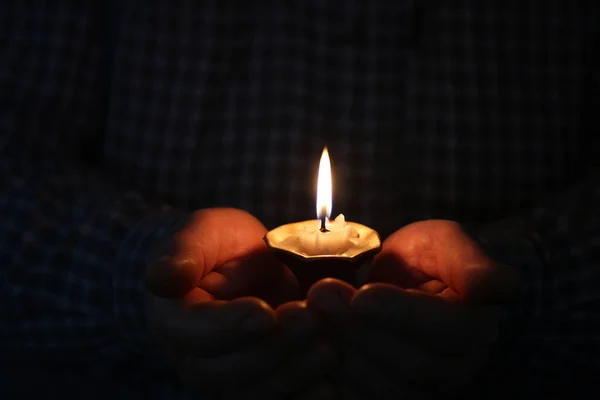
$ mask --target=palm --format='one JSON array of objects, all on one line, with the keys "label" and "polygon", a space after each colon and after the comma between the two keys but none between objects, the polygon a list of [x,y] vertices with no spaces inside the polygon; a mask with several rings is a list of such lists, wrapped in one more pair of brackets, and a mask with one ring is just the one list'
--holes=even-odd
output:
[{"label": "palm", "polygon": [[[489,280],[497,278],[497,265],[480,247],[472,238],[467,235],[458,223],[444,220],[429,220],[410,224],[391,235],[384,244],[382,251],[377,257],[369,277],[370,281],[391,283],[406,289],[414,289],[438,295],[442,297],[466,299],[477,299],[483,297],[489,297],[496,288],[500,290],[511,289],[515,285],[495,285]],[[516,282],[517,278],[516,274],[511,274],[506,278]]]},{"label": "palm", "polygon": [[274,307],[296,297],[297,283],[292,273],[269,253],[262,239],[266,230],[256,219],[241,211],[229,209],[212,209],[199,212],[193,215],[182,230],[169,239],[157,252],[156,260],[147,271],[147,283],[153,293],[169,298],[185,296],[194,298],[199,301],[226,300],[247,296],[254,296],[265,300]]}]

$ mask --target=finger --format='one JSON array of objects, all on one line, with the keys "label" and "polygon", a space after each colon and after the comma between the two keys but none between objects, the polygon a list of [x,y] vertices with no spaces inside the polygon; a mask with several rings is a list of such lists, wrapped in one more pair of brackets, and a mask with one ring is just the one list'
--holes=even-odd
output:
[{"label": "finger", "polygon": [[[223,301],[202,301],[207,295],[197,288],[182,300],[171,300],[155,298],[155,312],[152,318],[152,326],[162,338],[173,343],[185,354],[206,355],[217,354],[223,351],[242,346],[275,330],[276,322],[274,311],[263,301],[255,298],[241,298],[229,302]],[[197,296],[200,302],[192,297]]]},{"label": "finger", "polygon": [[351,304],[352,309],[375,324],[379,326],[415,340],[431,349],[438,351],[459,353],[470,347],[473,341],[482,336],[487,336],[489,329],[494,320],[491,315],[487,319],[483,311],[455,301],[451,301],[432,295],[415,291],[406,291],[389,284],[369,284],[360,289],[353,298]]},{"label": "finger", "polygon": [[[198,285],[216,297],[222,299],[232,299],[243,296],[253,296],[265,299],[271,303],[280,303],[284,300],[290,301],[299,298],[298,285],[292,273],[271,253],[266,248],[245,258],[234,260],[216,268],[201,279]],[[276,293],[280,298],[273,296],[274,288],[279,289],[285,293]]]},{"label": "finger", "polygon": [[151,261],[146,274],[146,286],[155,295],[168,298],[182,296],[215,268],[223,265],[233,260],[244,258],[252,254],[266,251],[266,245],[262,239],[266,231],[264,225],[250,214],[241,210],[228,208],[214,208],[199,211],[195,213],[185,228],[173,235],[165,247],[164,254]]},{"label": "finger", "polygon": [[347,320],[350,316],[350,309],[349,305],[353,295],[356,293],[356,289],[347,283],[333,278],[326,278],[314,284],[309,290],[307,294],[307,301],[308,307],[313,309],[325,316],[331,321],[338,321]]},{"label": "finger", "polygon": [[392,400],[404,398],[417,399],[430,399],[427,393],[402,381],[403,379],[402,375],[394,370],[389,370],[377,366],[352,347],[344,347],[344,360],[340,372],[340,380],[342,384],[349,389],[348,392],[358,393],[362,398],[369,399],[374,398],[384,400],[388,399]]},{"label": "finger", "polygon": [[249,385],[255,380],[262,379],[272,373],[293,356],[306,352],[307,347],[315,338],[317,334],[317,327],[316,320],[306,308],[302,311],[303,304],[298,303],[288,310],[284,321],[279,324],[277,331],[258,342],[232,352],[210,357],[197,357],[190,355],[186,361],[186,370],[193,376],[201,376],[213,382],[232,388],[240,389]]},{"label": "finger", "polygon": [[292,357],[288,358],[286,362],[273,369],[269,374],[262,376],[250,384],[228,394],[225,399],[236,399],[240,398],[251,399],[272,399],[291,398],[305,391],[307,387],[320,391],[326,391],[327,386],[318,385],[337,369],[338,359],[337,355],[327,343],[321,342],[312,346],[304,347],[301,352],[296,351]]}]

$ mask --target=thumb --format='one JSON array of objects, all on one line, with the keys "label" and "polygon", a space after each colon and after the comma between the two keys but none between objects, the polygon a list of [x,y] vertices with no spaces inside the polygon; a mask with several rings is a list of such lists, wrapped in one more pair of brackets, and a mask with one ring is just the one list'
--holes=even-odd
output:
[{"label": "thumb", "polygon": [[264,225],[249,213],[241,210],[229,208],[213,208],[198,211],[192,214],[188,224],[180,231],[176,233],[166,240],[157,252],[157,256],[152,259],[147,267],[145,280],[147,288],[154,294],[161,297],[174,298],[182,297],[199,283],[202,278],[220,266],[265,250],[266,246],[262,238],[266,232]]}]

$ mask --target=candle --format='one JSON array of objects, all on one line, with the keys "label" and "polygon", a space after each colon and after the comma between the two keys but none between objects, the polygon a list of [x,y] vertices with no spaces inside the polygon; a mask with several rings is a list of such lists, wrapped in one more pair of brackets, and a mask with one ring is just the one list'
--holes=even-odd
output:
[{"label": "candle", "polygon": [[327,148],[325,147],[321,156],[319,167],[317,187],[316,211],[318,220],[313,224],[308,223],[301,226],[297,234],[286,239],[285,245],[296,245],[298,250],[304,254],[309,256],[328,255],[342,255],[352,247],[358,246],[359,235],[357,231],[350,225],[346,223],[344,215],[340,214],[333,222],[329,220],[331,214],[332,204],[332,183],[331,164]]},{"label": "candle", "polygon": [[278,227],[268,232],[264,238],[267,245],[294,272],[305,292],[316,280],[326,277],[335,277],[351,283],[356,270],[367,260],[380,250],[381,244],[378,233],[369,227],[358,223],[347,221],[342,213],[331,222],[330,218],[332,207],[332,191],[331,164],[326,147],[321,156],[317,185],[317,196],[316,205],[317,219],[287,224]]},{"label": "candle", "polygon": [[306,224],[301,226],[296,236],[293,236],[286,239],[284,245],[292,245],[296,244],[299,251],[309,256],[330,255],[335,255],[339,256],[344,255],[350,248],[359,246],[359,242],[360,238],[358,232],[351,225],[346,223],[344,215],[341,214],[333,221],[326,220],[325,226],[325,230],[321,229],[321,220],[315,220],[313,224]]}]

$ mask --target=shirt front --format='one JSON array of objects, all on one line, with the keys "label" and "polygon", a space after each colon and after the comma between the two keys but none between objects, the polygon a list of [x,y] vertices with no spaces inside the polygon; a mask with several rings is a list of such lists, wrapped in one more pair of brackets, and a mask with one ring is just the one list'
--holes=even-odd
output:
[{"label": "shirt front", "polygon": [[116,19],[115,50],[108,125],[103,145],[106,167],[126,186],[187,210],[223,204],[248,209],[271,228],[283,223],[314,218],[316,171],[322,147],[329,146],[334,170],[334,214],[341,213],[388,234],[410,221],[435,217],[482,223],[523,212],[571,184],[585,163],[586,134],[580,130],[585,66],[582,56],[589,31],[571,26],[582,10],[568,9],[564,17],[560,8],[516,8],[486,4],[430,5],[424,2],[369,2],[256,2],[238,9],[225,4],[209,6],[175,2],[152,8],[124,4]]}]

